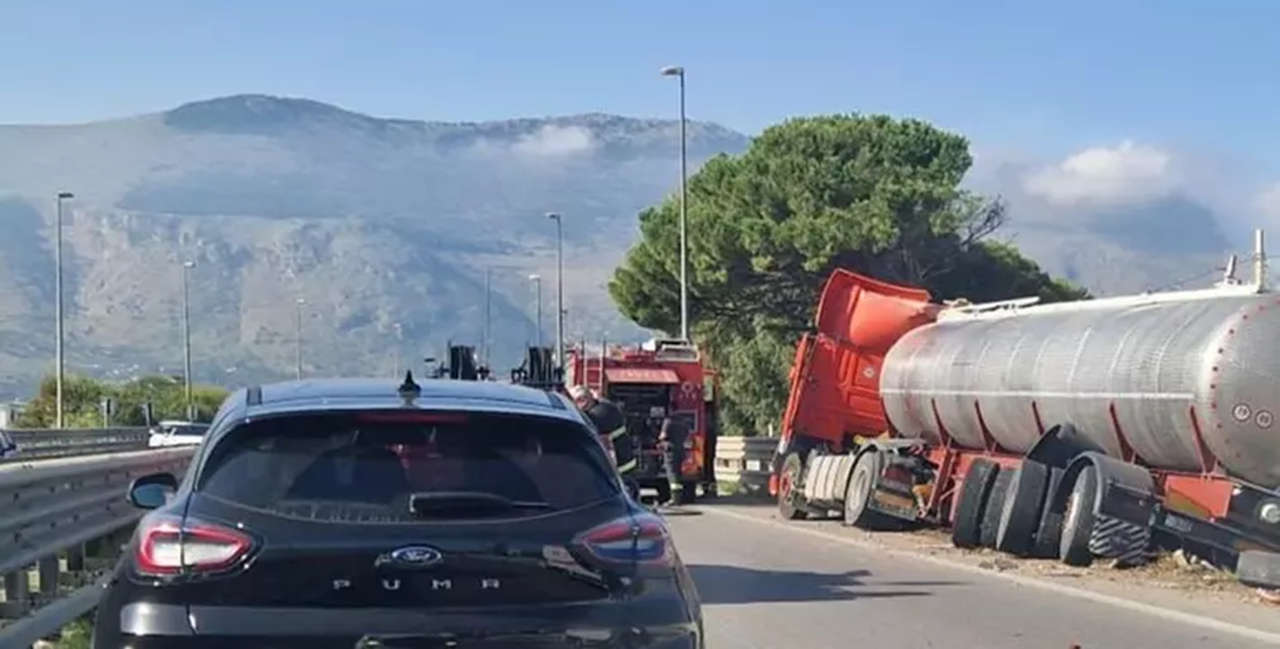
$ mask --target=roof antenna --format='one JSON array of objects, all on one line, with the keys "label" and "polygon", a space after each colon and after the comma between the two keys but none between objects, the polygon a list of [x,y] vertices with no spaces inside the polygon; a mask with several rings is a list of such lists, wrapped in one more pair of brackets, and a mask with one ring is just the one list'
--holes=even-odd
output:
[{"label": "roof antenna", "polygon": [[412,406],[414,401],[421,395],[421,387],[414,381],[411,370],[407,370],[404,381],[397,389],[399,395],[404,401],[404,405],[408,406]]}]

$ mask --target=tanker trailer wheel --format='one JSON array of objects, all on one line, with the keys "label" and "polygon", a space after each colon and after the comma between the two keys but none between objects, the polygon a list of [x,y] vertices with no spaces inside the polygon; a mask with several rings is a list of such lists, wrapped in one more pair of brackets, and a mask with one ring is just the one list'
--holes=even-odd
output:
[{"label": "tanker trailer wheel", "polygon": [[1094,524],[1094,512],[1097,496],[1097,477],[1095,468],[1090,465],[1083,468],[1076,477],[1066,506],[1058,552],[1059,559],[1065,564],[1085,568],[1093,563],[1093,555],[1088,547]]},{"label": "tanker trailer wheel", "polygon": [[844,513],[842,523],[847,526],[853,526],[868,530],[876,530],[888,527],[888,516],[869,508],[870,502],[874,496],[876,483],[880,476],[883,468],[883,457],[879,451],[872,449],[859,455],[851,472],[844,497]]},{"label": "tanker trailer wheel", "polygon": [[1065,472],[1061,469],[1055,467],[1050,469],[1050,473],[1037,529],[1034,536],[1034,544],[1032,556],[1036,558],[1057,558],[1062,535],[1064,512],[1053,510],[1052,503]]},{"label": "tanker trailer wheel", "polygon": [[785,457],[780,471],[779,480],[777,502],[779,512],[785,520],[803,520],[808,518],[808,511],[804,508],[803,496],[799,489],[799,483],[802,476],[803,468],[801,457],[797,452],[791,452]]},{"label": "tanker trailer wheel", "polygon": [[953,545],[960,548],[973,548],[978,546],[980,541],[980,528],[984,508],[993,483],[1000,469],[999,465],[987,459],[976,459],[971,464],[964,477],[954,512],[952,524],[952,537]]},{"label": "tanker trailer wheel", "polygon": [[1041,519],[1041,513],[1050,476],[1049,466],[1025,459],[1012,479],[1005,498],[997,530],[995,548],[1000,551],[1020,556],[1027,556],[1034,550],[1035,534]]},{"label": "tanker trailer wheel", "polygon": [[995,549],[999,524],[1004,508],[1004,504],[1010,491],[1010,487],[1014,479],[1021,471],[1017,468],[1004,468],[998,472],[993,482],[986,502],[983,508],[979,531],[979,543],[981,547]]}]

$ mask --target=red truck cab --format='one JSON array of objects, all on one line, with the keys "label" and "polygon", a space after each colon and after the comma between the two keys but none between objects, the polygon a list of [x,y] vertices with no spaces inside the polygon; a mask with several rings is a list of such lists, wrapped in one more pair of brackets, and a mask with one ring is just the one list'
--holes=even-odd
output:
[{"label": "red truck cab", "polygon": [[857,436],[874,437],[890,433],[881,401],[879,384],[882,362],[889,349],[907,332],[934,321],[942,306],[930,302],[930,294],[922,289],[893,285],[841,269],[834,272],[824,287],[815,318],[815,328],[799,341],[790,376],[791,386],[770,486],[771,495],[777,496],[780,488],[787,488],[785,473],[781,473],[781,464],[792,449],[796,436],[823,443],[833,452],[845,451]]},{"label": "red truck cab", "polygon": [[706,461],[708,432],[715,406],[713,380],[703,363],[703,356],[696,346],[684,341],[655,340],[640,346],[604,348],[603,353],[589,354],[581,347],[569,351],[565,366],[565,385],[585,385],[620,407],[627,419],[628,429],[639,446],[640,466],[634,476],[641,487],[651,487],[661,491],[668,488],[662,469],[661,451],[658,445],[658,424],[665,415],[682,421],[689,430],[681,472],[683,497],[688,498],[700,484],[705,486],[708,482]]}]

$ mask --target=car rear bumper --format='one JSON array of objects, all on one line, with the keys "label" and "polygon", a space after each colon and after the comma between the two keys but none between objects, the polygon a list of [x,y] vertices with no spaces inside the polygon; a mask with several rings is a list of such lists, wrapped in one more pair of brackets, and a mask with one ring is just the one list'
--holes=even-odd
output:
[{"label": "car rear bumper", "polygon": [[406,609],[314,609],[187,606],[168,604],[129,604],[120,609],[118,638],[96,630],[95,649],[200,649],[235,646],[262,649],[353,649],[357,647],[396,649],[527,647],[533,649],[564,647],[654,649],[701,649],[703,645],[700,620],[691,620],[681,601],[643,602],[545,607],[511,607],[473,613],[429,612]]},{"label": "car rear bumper", "polygon": [[688,632],[679,637],[647,638],[636,637],[594,641],[563,637],[549,637],[537,640],[526,637],[494,637],[487,640],[471,640],[443,637],[408,637],[320,638],[309,636],[240,636],[233,638],[196,637],[180,639],[169,637],[127,637],[117,644],[107,645],[100,643],[94,647],[104,647],[138,649],[225,649],[229,646],[250,647],[257,649],[446,649],[583,649],[704,649],[705,645],[695,632]]}]

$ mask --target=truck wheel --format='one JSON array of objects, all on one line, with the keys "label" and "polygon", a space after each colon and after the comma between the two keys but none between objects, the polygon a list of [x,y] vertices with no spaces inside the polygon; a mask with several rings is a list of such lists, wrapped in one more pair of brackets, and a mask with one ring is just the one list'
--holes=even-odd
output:
[{"label": "truck wheel", "polygon": [[1060,512],[1053,512],[1052,501],[1058,489],[1064,474],[1064,470],[1057,468],[1051,468],[1047,486],[1044,496],[1039,523],[1034,536],[1034,546],[1032,556],[1038,558],[1057,558],[1059,545],[1061,540],[1064,514]]},{"label": "truck wheel", "polygon": [[844,507],[842,523],[847,526],[854,526],[868,530],[876,530],[885,527],[887,516],[868,508],[874,495],[876,483],[883,468],[883,457],[878,450],[870,450],[859,455],[850,475],[844,497]]},{"label": "truck wheel", "polygon": [[979,543],[981,547],[994,549],[996,544],[999,525],[1004,508],[1004,504],[1008,496],[1010,487],[1014,479],[1021,471],[1016,468],[1000,470],[993,481],[987,500],[983,508],[979,531]]},{"label": "truck wheel", "polygon": [[978,546],[980,539],[980,527],[984,505],[994,480],[1000,469],[999,465],[987,459],[976,459],[971,464],[963,480],[955,510],[952,525],[952,544],[960,548],[972,548]]},{"label": "truck wheel", "polygon": [[1066,507],[1058,553],[1059,559],[1065,564],[1085,568],[1093,563],[1093,555],[1089,548],[1089,542],[1092,534],[1097,493],[1097,482],[1096,469],[1091,465],[1083,468],[1076,477]]},{"label": "truck wheel", "polygon": [[798,488],[803,469],[802,459],[798,453],[792,452],[785,457],[779,476],[778,495],[777,503],[779,512],[785,520],[802,520],[808,517],[808,512],[804,507],[803,496]]},{"label": "truck wheel", "polygon": [[1045,500],[1044,495],[1048,483],[1050,472],[1048,466],[1026,459],[1014,474],[1004,501],[996,536],[995,548],[1000,551],[1020,556],[1028,556],[1034,548],[1034,536],[1041,518],[1040,513]]}]

